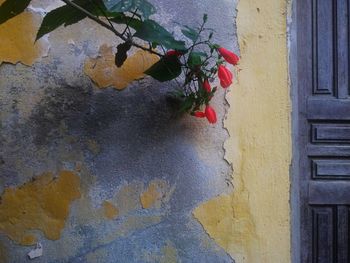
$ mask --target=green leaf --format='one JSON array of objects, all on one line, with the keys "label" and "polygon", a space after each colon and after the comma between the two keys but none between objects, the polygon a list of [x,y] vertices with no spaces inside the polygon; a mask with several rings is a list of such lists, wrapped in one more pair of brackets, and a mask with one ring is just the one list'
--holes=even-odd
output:
[{"label": "green leaf", "polygon": [[116,12],[121,12],[121,13],[134,11],[137,9],[142,15],[145,19],[148,19],[149,17],[150,16],[156,12],[156,8],[150,3],[146,0],[104,0],[105,5],[109,11]]},{"label": "green leaf", "polygon": [[158,45],[160,45],[156,42],[152,42],[152,44],[151,44],[153,49],[157,48]]},{"label": "green leaf", "polygon": [[220,45],[216,44],[213,44],[208,46],[212,49],[216,49],[220,48]]},{"label": "green leaf", "polygon": [[148,42],[156,42],[161,45],[168,49],[173,49],[181,51],[182,50],[186,50],[185,42],[176,40],[173,35],[160,25],[156,22],[152,20],[145,20],[142,25],[136,32],[134,36]]},{"label": "green leaf", "polygon": [[206,57],[205,58],[209,56],[204,52],[191,52],[194,54],[202,57]]},{"label": "green leaf", "polygon": [[113,22],[117,24],[128,24],[129,26],[130,27],[136,30],[139,30],[141,27],[143,22],[141,20],[127,16],[121,13],[118,13],[118,15],[114,15],[114,17],[110,19]]},{"label": "green leaf", "polygon": [[193,68],[197,66],[200,66],[202,63],[201,54],[200,56],[199,52],[194,52],[190,53],[188,60],[188,64],[190,68]]},{"label": "green leaf", "polygon": [[18,15],[24,11],[27,7],[30,4],[31,0],[6,0],[0,7],[0,24],[1,24],[14,17]]},{"label": "green leaf", "polygon": [[169,81],[178,77],[181,73],[182,72],[181,63],[177,57],[175,56],[170,56],[168,57],[166,56],[161,59],[145,72],[145,74],[146,74],[161,82]]},{"label": "green leaf", "polygon": [[[73,7],[68,5],[65,5],[51,11],[45,16],[37,34],[36,40],[40,39],[40,38],[56,29],[62,25],[67,26],[74,24],[86,18],[86,15]],[[130,27],[134,28],[135,30],[140,27],[142,22],[137,19],[129,17],[121,13],[109,12],[105,7],[101,0],[93,0],[94,3],[84,0],[75,0],[74,3],[82,7],[91,13],[97,16],[104,16],[105,14],[110,17],[112,21],[118,24],[126,24],[128,23]]]},{"label": "green leaf", "polygon": [[86,15],[72,7],[67,5],[55,9],[50,12],[45,16],[37,33],[36,40],[40,39],[40,38],[56,29],[62,25],[66,26],[71,25],[78,22],[86,17]]},{"label": "green leaf", "polygon": [[195,30],[187,26],[185,26],[185,29],[182,29],[182,32],[184,35],[185,36],[194,42],[196,42],[199,36],[198,32]]},{"label": "green leaf", "polygon": [[179,113],[189,112],[193,107],[194,102],[194,98],[190,96],[191,97],[186,97],[185,101],[184,99],[180,106]]}]

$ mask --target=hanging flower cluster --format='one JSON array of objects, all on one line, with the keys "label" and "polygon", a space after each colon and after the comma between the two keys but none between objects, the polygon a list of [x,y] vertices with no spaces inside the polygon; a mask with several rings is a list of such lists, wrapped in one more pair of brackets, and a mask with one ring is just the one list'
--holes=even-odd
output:
[{"label": "hanging flower cluster", "polygon": [[[220,81],[221,88],[227,89],[232,83],[233,79],[233,75],[231,71],[223,64],[224,62],[220,60],[220,57],[223,57],[225,61],[235,66],[239,63],[239,57],[234,53],[222,47],[220,47],[215,49],[219,54],[217,63],[217,74]],[[207,100],[205,100],[205,108],[204,112],[202,111],[192,111],[192,115],[198,118],[207,118],[208,122],[213,124],[217,122],[217,118],[216,113],[212,106],[208,105],[213,96],[213,90],[211,86],[207,76],[205,76],[203,81],[200,86],[207,95],[209,95]],[[216,72],[216,68],[212,68],[214,69],[210,71],[214,73]],[[198,92],[199,96],[200,96],[201,92]]]},{"label": "hanging flower cluster", "polygon": [[[122,42],[117,45],[117,52],[115,56],[115,63],[117,67],[122,67],[132,46],[159,56],[159,61],[143,72],[161,82],[175,80],[178,84],[178,89],[174,94],[180,101],[180,112],[187,112],[198,118],[206,118],[209,123],[217,123],[216,113],[210,103],[218,88],[210,86],[218,78],[223,89],[227,89],[233,83],[233,73],[226,67],[226,63],[236,66],[240,58],[234,53],[212,42],[214,30],[206,27],[208,16],[205,14],[199,27],[193,28],[183,24],[181,32],[188,41],[177,40],[172,33],[168,31],[158,23],[150,18],[156,12],[156,8],[146,0],[60,0],[66,4],[47,13],[37,33],[36,41],[61,26],[68,26],[78,22],[85,18],[91,19],[103,27],[114,33]],[[32,0],[5,0],[0,6],[0,24],[1,24],[23,12]],[[125,29],[121,33],[116,29],[115,24],[125,25]]]}]

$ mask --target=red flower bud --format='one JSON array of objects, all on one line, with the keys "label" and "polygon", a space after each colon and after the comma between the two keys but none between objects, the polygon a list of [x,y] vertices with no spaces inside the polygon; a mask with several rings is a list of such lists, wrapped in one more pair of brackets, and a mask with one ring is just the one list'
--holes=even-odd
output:
[{"label": "red flower bud", "polygon": [[170,50],[166,52],[166,56],[178,56],[178,57],[182,55],[182,53],[178,51],[174,50]]},{"label": "red flower bud", "polygon": [[209,123],[212,123],[213,124],[217,122],[217,118],[215,110],[210,106],[208,106],[210,105],[206,106],[205,113],[206,118],[208,119]]},{"label": "red flower bud", "polygon": [[209,94],[212,90],[211,89],[211,86],[208,80],[206,79],[203,83],[203,89],[207,91]]},{"label": "red flower bud", "polygon": [[240,59],[236,54],[222,47],[218,48],[218,50],[221,56],[223,56],[224,59],[229,63],[233,65],[237,65]]},{"label": "red flower bud", "polygon": [[193,115],[198,118],[205,118],[206,116],[207,115],[203,112],[201,112],[197,111],[196,113],[195,111]]},{"label": "red flower bud", "polygon": [[218,70],[218,76],[220,80],[220,83],[223,88],[228,88],[232,83],[233,76],[232,74],[225,66],[219,65]]}]

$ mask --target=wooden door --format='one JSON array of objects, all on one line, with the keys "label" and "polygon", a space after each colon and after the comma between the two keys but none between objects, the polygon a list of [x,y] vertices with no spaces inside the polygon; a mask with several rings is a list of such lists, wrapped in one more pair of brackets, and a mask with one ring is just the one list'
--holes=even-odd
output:
[{"label": "wooden door", "polygon": [[350,122],[349,51],[350,47],[349,38],[349,26],[350,0],[297,0],[296,6],[297,40],[297,50],[298,128],[299,134],[296,138],[298,147],[299,161],[298,172],[300,188],[300,224],[301,228],[300,239],[300,258],[302,263],[350,263],[349,239],[350,203]]}]

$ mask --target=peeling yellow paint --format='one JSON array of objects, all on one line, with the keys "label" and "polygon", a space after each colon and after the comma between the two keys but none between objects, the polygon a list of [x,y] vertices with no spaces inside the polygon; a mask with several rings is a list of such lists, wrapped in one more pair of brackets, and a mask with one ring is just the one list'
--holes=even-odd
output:
[{"label": "peeling yellow paint", "polygon": [[[49,44],[47,40],[42,39],[34,43],[37,31],[41,22],[41,15],[25,12],[11,19],[0,26],[0,64],[6,62],[15,64],[19,62],[29,66],[33,64],[39,58],[47,55],[49,48]],[[1,5],[4,0],[0,0]]]},{"label": "peeling yellow paint", "polygon": [[[140,181],[133,181],[128,184],[123,186],[116,192],[114,197],[103,202],[101,208],[99,209],[94,208],[92,204],[91,199],[88,194],[89,188],[83,188],[83,195],[75,204],[77,214],[74,215],[79,224],[92,226],[97,229],[107,223],[109,224],[110,230],[107,235],[101,236],[97,239],[91,241],[91,245],[94,246],[106,245],[118,238],[128,235],[139,230],[159,223],[162,219],[161,215],[151,215],[151,216],[144,214],[135,216],[135,212],[143,208],[141,207],[140,196],[144,189],[144,183]],[[163,203],[168,201],[173,191],[173,188],[167,190],[167,195],[162,199]],[[168,187],[165,181],[155,180],[151,182],[158,182],[158,184]],[[119,223],[115,224],[109,220],[117,218]],[[89,255],[89,259],[93,261],[94,255]]]},{"label": "peeling yellow paint", "polygon": [[104,201],[103,204],[104,215],[107,219],[112,220],[118,217],[119,212],[117,207],[116,207],[111,203],[107,201]]},{"label": "peeling yellow paint", "polygon": [[223,195],[209,201],[196,208],[193,213],[195,218],[201,223],[209,235],[237,261],[238,259],[247,260],[245,262],[259,262],[258,258],[255,258],[254,251],[258,245],[255,233],[255,227],[251,219],[251,216],[247,208],[245,203],[235,205],[233,196],[229,195]]},{"label": "peeling yellow paint", "polygon": [[239,2],[237,24],[239,41],[242,59],[240,66],[241,70],[238,76],[238,83],[226,97],[231,107],[225,124],[231,136],[225,145],[227,160],[233,164],[235,189],[232,195],[224,195],[211,200],[194,210],[194,215],[201,223],[210,236],[232,256],[237,263],[290,263],[290,244],[289,167],[291,159],[290,99],[289,94],[286,31],[286,23],[287,1],[281,0],[246,0]]},{"label": "peeling yellow paint", "polygon": [[27,232],[34,230],[41,230],[48,239],[55,240],[59,239],[69,213],[69,208],[72,201],[80,197],[80,193],[79,189],[80,181],[79,177],[73,173],[68,171],[61,171],[56,179],[51,173],[44,174],[18,188],[7,188],[1,197],[0,210],[0,232],[4,233],[10,238],[16,242],[23,245],[31,245],[35,243],[36,239]]},{"label": "peeling yellow paint", "polygon": [[96,58],[89,58],[85,63],[84,70],[87,75],[101,88],[105,88],[113,86],[117,89],[124,89],[133,81],[144,77],[144,71],[148,69],[152,65],[158,61],[158,57],[145,51],[139,50],[134,54],[128,57],[124,64],[121,68],[117,68],[115,64],[115,55],[112,48],[106,45],[102,45],[100,49],[100,55]]},{"label": "peeling yellow paint", "polygon": [[24,235],[22,239],[22,245],[29,245],[27,246],[37,243],[37,237],[33,235],[29,234],[28,235]]},{"label": "peeling yellow paint", "polygon": [[140,195],[140,199],[142,206],[144,209],[148,209],[153,207],[160,208],[162,203],[163,198],[164,198],[166,193],[166,189],[168,189],[168,183],[162,180],[157,180],[152,182],[151,182],[146,190]]}]

